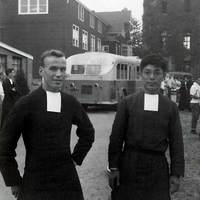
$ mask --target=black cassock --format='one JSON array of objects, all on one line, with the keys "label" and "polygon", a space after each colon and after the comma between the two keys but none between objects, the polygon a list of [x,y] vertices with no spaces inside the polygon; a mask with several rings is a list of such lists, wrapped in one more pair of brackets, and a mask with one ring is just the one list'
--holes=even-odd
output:
[{"label": "black cassock", "polygon": [[[125,98],[120,104],[115,119],[110,137],[109,152],[108,156],[109,158],[109,168],[118,168],[120,172],[120,186],[116,187],[112,192],[113,200],[170,200],[169,187],[169,175],[184,176],[184,158],[182,133],[178,110],[176,104],[161,94],[159,96],[158,112],[152,111],[144,111],[144,92],[139,92]],[[170,168],[168,165],[165,155],[167,149],[169,145],[170,157]]]},{"label": "black cassock", "polygon": [[1,127],[4,121],[5,121],[7,116],[11,109],[14,105],[15,103],[20,97],[19,93],[13,90],[12,90],[15,86],[14,87],[14,82],[12,85],[9,79],[7,77],[3,82],[2,84],[4,92],[4,96],[5,95],[2,103],[2,107],[1,120]]},{"label": "black cassock", "polygon": [[[10,113],[8,119],[0,133],[0,168],[6,185],[10,186],[22,184],[22,200],[82,200],[83,196],[81,187],[77,173],[73,161],[74,161],[79,165],[81,165],[84,158],[91,147],[94,140],[94,129],[88,117],[85,113],[81,105],[72,96],[62,93],[61,94],[61,113],[51,112],[47,112],[47,100],[46,93],[41,87],[19,100]],[[25,168],[23,178],[20,176],[15,158],[16,155],[15,150],[18,140],[21,134],[23,138],[26,150]],[[70,151],[70,135],[72,124],[77,125],[76,133],[79,138],[73,152]]]}]

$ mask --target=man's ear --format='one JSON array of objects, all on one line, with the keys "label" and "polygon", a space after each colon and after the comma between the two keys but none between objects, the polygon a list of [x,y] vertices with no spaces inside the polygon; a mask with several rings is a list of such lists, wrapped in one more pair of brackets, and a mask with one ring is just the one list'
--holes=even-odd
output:
[{"label": "man's ear", "polygon": [[41,65],[39,68],[39,75],[42,76],[43,76],[43,73],[44,69]]}]

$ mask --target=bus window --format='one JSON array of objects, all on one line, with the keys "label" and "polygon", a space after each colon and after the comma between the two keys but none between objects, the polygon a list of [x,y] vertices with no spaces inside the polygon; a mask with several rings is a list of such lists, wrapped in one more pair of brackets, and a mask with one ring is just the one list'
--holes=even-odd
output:
[{"label": "bus window", "polygon": [[117,67],[117,79],[120,79],[120,64],[118,64]]},{"label": "bus window", "polygon": [[124,79],[124,64],[121,64],[121,68],[120,72],[121,70],[121,75],[120,79]]},{"label": "bus window", "polygon": [[127,79],[127,74],[128,76],[127,72],[128,72],[127,68],[127,64],[125,64],[124,67],[124,79],[128,80]]},{"label": "bus window", "polygon": [[131,65],[129,65],[128,70],[128,80],[131,80]]},{"label": "bus window", "polygon": [[99,65],[87,65],[86,70],[86,74],[89,75],[99,75],[101,71],[101,66]]},{"label": "bus window", "polygon": [[72,65],[71,72],[71,74],[84,74],[85,69],[84,71],[84,65]]},{"label": "bus window", "polygon": [[118,64],[117,67],[117,79],[120,79],[127,80],[128,76],[128,69],[127,64]]},{"label": "bus window", "polygon": [[136,66],[136,75],[137,79],[140,79],[140,66]]}]

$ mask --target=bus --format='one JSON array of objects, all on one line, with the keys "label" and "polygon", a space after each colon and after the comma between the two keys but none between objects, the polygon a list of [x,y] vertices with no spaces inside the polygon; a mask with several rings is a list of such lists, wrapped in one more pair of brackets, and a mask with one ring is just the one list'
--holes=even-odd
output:
[{"label": "bus", "polygon": [[141,59],[135,56],[127,57],[108,53],[100,52],[86,52],[68,57],[66,61],[67,63],[67,70],[66,68],[67,77],[63,87],[63,91],[74,96],[86,107],[90,105],[115,105],[122,99],[127,95],[133,93],[141,87],[142,82],[140,76],[140,63]]}]

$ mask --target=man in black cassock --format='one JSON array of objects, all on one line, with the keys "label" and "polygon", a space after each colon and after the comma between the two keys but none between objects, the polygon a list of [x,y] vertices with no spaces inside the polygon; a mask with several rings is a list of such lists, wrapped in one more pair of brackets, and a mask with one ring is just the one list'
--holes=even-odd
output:
[{"label": "man in black cassock", "polygon": [[15,70],[13,68],[10,68],[6,69],[6,75],[7,77],[3,80],[2,84],[4,92],[4,98],[2,104],[1,124],[1,126],[3,125],[4,121],[6,121],[7,116],[11,109],[14,105],[15,103],[19,98],[20,97],[16,90],[14,82]]},{"label": "man in black cassock", "polygon": [[[176,104],[163,95],[159,93],[160,84],[164,77],[164,73],[167,67],[164,59],[157,55],[148,55],[142,59],[141,63],[142,77],[144,84],[143,90],[129,96],[122,100],[118,107],[118,108],[112,129],[108,153],[109,167],[109,183],[112,189],[112,200],[170,200],[170,194],[178,191],[180,183],[180,177],[184,176],[184,154],[182,133],[178,110]],[[169,146],[170,164],[169,168],[165,153]]]},{"label": "man in black cassock", "polygon": [[[12,194],[20,200],[83,200],[83,196],[81,187],[75,165],[81,165],[85,156],[91,147],[94,140],[94,129],[86,113],[78,101],[73,97],[67,94],[60,92],[66,74],[66,64],[65,55],[61,52],[57,50],[51,50],[43,53],[41,57],[41,65],[39,73],[42,77],[42,86],[26,96],[21,98],[15,105],[8,117],[7,121],[2,128],[0,135],[0,167],[6,186],[11,186]],[[20,175],[15,157],[16,156],[15,149],[21,133],[23,138],[26,150],[26,158],[23,179]],[[79,139],[72,154],[70,150],[70,135],[72,124],[77,126],[76,132]]]}]

